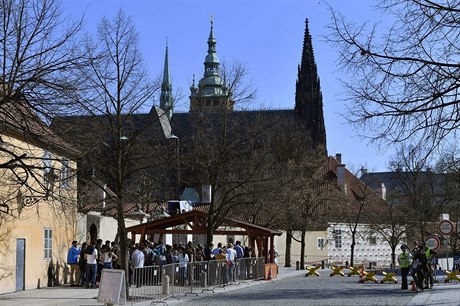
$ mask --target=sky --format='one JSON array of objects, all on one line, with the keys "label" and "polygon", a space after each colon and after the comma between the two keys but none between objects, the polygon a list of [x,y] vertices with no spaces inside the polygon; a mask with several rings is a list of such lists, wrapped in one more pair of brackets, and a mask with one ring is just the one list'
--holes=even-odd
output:
[{"label": "sky", "polygon": [[[246,66],[248,77],[257,91],[257,97],[251,108],[293,109],[298,64],[300,64],[306,17],[308,19],[323,96],[324,112],[327,140],[328,155],[342,154],[342,162],[355,173],[362,167],[366,168],[371,172],[387,171],[388,161],[395,156],[391,148],[383,152],[366,140],[358,137],[352,126],[348,125],[342,115],[345,109],[343,91],[339,79],[347,76],[338,70],[337,61],[337,52],[324,38],[331,32],[327,27],[332,20],[326,1],[322,0],[63,0],[63,14],[75,19],[84,14],[85,18],[85,29],[90,33],[94,33],[102,17],[112,19],[120,8],[128,15],[132,17],[140,38],[140,46],[148,70],[152,78],[160,76],[163,70],[166,40],[168,42],[170,69],[174,91],[181,91],[184,97],[180,111],[188,111],[190,88],[194,73],[197,82],[204,73],[203,61],[207,53],[207,41],[210,29],[210,16],[213,16],[217,53],[221,61],[242,63]],[[327,0],[328,4],[354,22],[376,21],[381,16],[372,7],[372,0]]]}]

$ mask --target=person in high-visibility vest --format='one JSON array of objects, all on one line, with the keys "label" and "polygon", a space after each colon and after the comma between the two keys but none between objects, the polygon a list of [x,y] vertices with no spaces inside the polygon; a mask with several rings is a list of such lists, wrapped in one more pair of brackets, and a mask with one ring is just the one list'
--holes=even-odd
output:
[{"label": "person in high-visibility vest", "polygon": [[408,288],[408,283],[407,278],[410,268],[412,260],[412,256],[410,252],[408,252],[408,248],[404,243],[401,247],[402,252],[398,257],[398,262],[400,267],[402,279],[402,283],[401,288],[403,290],[407,290]]},{"label": "person in high-visibility vest", "polygon": [[432,261],[432,257],[436,256],[437,253],[424,244],[423,245],[423,251],[425,254],[427,260],[427,264],[425,278],[425,289],[431,289],[433,286],[434,281],[433,274],[433,268],[431,263]]}]

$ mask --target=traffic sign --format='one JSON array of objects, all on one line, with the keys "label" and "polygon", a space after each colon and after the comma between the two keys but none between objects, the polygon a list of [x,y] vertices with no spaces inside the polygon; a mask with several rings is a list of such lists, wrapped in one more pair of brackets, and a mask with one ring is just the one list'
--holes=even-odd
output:
[{"label": "traffic sign", "polygon": [[427,246],[431,249],[435,251],[440,248],[441,243],[438,237],[434,236],[430,236],[426,238],[425,242],[426,246]]},{"label": "traffic sign", "polygon": [[453,223],[449,220],[444,220],[440,222],[438,228],[440,233],[447,236],[454,232],[454,228],[455,228]]}]

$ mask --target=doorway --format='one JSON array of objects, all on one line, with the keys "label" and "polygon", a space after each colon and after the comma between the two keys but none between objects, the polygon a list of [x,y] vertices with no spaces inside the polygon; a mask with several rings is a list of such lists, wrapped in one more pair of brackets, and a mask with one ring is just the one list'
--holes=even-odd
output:
[{"label": "doorway", "polygon": [[25,289],[25,239],[17,239],[16,250],[16,291],[20,291]]},{"label": "doorway", "polygon": [[90,243],[96,242],[98,237],[97,228],[95,224],[93,223],[90,227]]}]

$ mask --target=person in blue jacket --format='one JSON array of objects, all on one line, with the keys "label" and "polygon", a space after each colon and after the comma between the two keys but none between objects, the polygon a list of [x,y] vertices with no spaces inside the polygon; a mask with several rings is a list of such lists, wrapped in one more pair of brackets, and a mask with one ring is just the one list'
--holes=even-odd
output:
[{"label": "person in blue jacket", "polygon": [[69,248],[67,258],[67,264],[70,265],[70,286],[74,287],[76,286],[80,286],[80,268],[78,262],[79,262],[78,257],[81,251],[81,249],[77,247],[77,241],[72,241],[72,246]]}]

